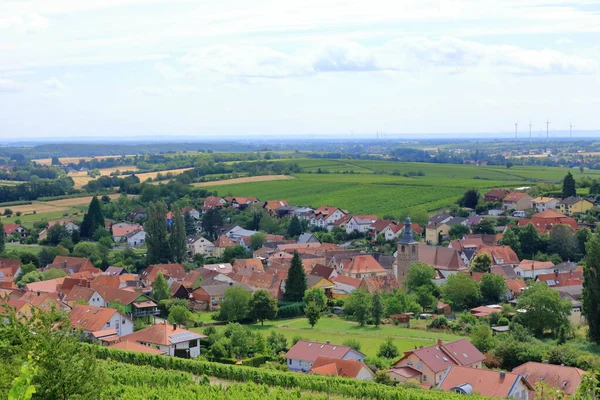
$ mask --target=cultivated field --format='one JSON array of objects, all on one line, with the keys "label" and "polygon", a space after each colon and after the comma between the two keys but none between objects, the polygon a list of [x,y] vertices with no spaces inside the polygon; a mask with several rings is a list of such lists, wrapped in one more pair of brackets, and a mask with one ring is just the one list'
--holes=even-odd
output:
[{"label": "cultivated field", "polygon": [[[160,174],[164,176],[165,175],[169,173],[175,176],[182,173],[183,172],[193,169],[194,168],[181,168],[179,169],[167,170],[152,172],[136,174],[136,176],[140,179],[140,183],[148,180],[149,179],[156,179],[159,173]],[[122,178],[127,176],[129,175],[121,175]]]},{"label": "cultivated field", "polygon": [[[73,163],[77,163],[81,160],[88,161],[95,159],[100,161],[103,160],[108,159],[121,158],[121,155],[106,155],[108,156],[85,157],[59,157],[60,161],[65,164]],[[43,159],[37,159],[31,160],[41,165],[51,165],[52,158],[45,158]]]},{"label": "cultivated field", "polygon": [[[375,357],[381,343],[389,337],[393,338],[395,343],[401,352],[416,349],[419,345],[427,346],[435,343],[438,338],[447,341],[457,340],[462,337],[453,334],[432,332],[387,325],[376,328],[372,326],[361,327],[356,323],[347,321],[337,318],[321,318],[314,328],[310,327],[306,318],[296,318],[298,319],[281,320],[266,322],[263,327],[259,324],[250,325],[251,329],[260,331],[265,335],[269,335],[271,330],[282,334],[287,338],[289,346],[293,337],[301,337],[306,340],[316,341],[324,343],[328,340],[336,344],[341,344],[346,340],[351,338],[361,342],[361,351],[370,357]],[[193,330],[201,333],[203,328],[194,328]],[[223,326],[216,329],[225,329]]]},{"label": "cultivated field", "polygon": [[262,176],[257,176],[238,178],[229,179],[217,181],[195,183],[191,186],[200,187],[205,187],[226,185],[246,183],[263,182],[285,180],[294,179],[295,177],[287,175],[266,175]]},{"label": "cultivated field", "polygon": [[[79,171],[68,174],[74,181],[74,189],[80,189],[90,181],[98,178],[93,178],[87,174],[87,171]],[[118,166],[120,167],[107,168],[99,169],[101,176],[110,176],[110,174],[116,171],[136,171],[139,169],[135,166]]]},{"label": "cultivated field", "polygon": [[[29,214],[35,212],[38,214],[65,211],[77,206],[88,205],[93,197],[94,196],[86,196],[84,197],[80,197],[42,202],[36,201],[31,204],[26,205],[12,206],[0,208],[0,214],[4,213],[5,208],[11,209],[13,213],[20,212],[23,214]],[[121,194],[112,194],[108,196],[112,199],[117,199]]]}]

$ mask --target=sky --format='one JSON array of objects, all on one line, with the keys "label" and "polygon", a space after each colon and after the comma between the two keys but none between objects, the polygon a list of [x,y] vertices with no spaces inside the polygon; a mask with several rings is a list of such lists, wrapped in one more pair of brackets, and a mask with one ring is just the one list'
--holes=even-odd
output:
[{"label": "sky", "polygon": [[547,119],[551,130],[594,130],[600,128],[600,1],[510,0],[301,0],[197,0],[0,0],[0,139],[55,138],[116,138],[155,137],[167,139],[179,135],[192,138],[349,136],[406,134],[416,136],[434,133],[452,135],[477,132],[514,132],[515,122],[521,135],[528,135],[530,123],[534,136],[545,135]]}]

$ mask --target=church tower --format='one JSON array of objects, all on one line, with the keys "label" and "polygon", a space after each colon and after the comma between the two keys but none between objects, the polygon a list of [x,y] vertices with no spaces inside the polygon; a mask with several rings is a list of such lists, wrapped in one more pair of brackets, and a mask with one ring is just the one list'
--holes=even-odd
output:
[{"label": "church tower", "polygon": [[394,266],[394,274],[399,282],[401,283],[405,280],[407,272],[410,266],[419,261],[419,242],[414,239],[412,230],[412,226],[410,217],[407,217],[405,221],[405,226],[403,234],[401,238],[397,243],[397,257]]}]

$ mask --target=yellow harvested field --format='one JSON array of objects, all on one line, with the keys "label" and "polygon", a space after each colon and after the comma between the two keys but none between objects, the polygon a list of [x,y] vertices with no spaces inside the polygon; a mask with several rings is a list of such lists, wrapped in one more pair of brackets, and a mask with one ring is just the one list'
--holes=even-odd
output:
[{"label": "yellow harvested field", "polygon": [[[87,171],[80,171],[70,173],[69,175],[74,181],[74,185],[75,189],[80,189],[90,181],[98,178],[93,178],[87,174]],[[99,169],[101,176],[110,176],[110,174],[118,170],[121,171],[136,171],[139,169],[135,166],[121,166],[119,167],[107,168]]]},{"label": "yellow harvested field", "polygon": [[[119,158],[123,156],[117,155],[106,155],[108,156],[85,157],[59,157],[60,162],[65,164],[74,163],[78,163],[79,160],[90,161],[93,159],[102,160],[114,158]],[[45,158],[43,159],[37,159],[31,160],[41,165],[51,165],[51,158]],[[131,154],[126,156],[132,156]]]},{"label": "yellow harvested field", "polygon": [[235,184],[247,183],[260,182],[282,180],[295,179],[295,177],[287,175],[267,175],[263,176],[257,176],[238,178],[216,181],[195,183],[191,186],[200,187],[208,187],[224,185]]},{"label": "yellow harvested field", "polygon": [[[170,170],[166,170],[162,171],[152,172],[136,174],[136,175],[140,180],[140,182],[143,182],[149,179],[155,179],[159,173],[163,175],[170,173],[174,176],[186,171],[194,169],[190,167],[191,168],[185,168]],[[123,177],[125,176],[120,176]]]},{"label": "yellow harvested field", "polygon": [[[29,214],[36,210],[37,214],[67,210],[74,206],[86,205],[89,204],[93,196],[86,196],[84,197],[80,197],[42,202],[33,202],[32,204],[6,207],[11,209],[15,213],[20,211],[23,214]],[[118,198],[121,194],[112,194],[107,196],[114,200]],[[4,208],[0,209],[0,214],[4,214]]]}]

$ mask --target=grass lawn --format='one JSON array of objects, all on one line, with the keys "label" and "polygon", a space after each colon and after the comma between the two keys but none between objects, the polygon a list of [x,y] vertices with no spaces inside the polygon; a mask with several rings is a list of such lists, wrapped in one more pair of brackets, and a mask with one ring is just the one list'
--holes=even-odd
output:
[{"label": "grass lawn", "polygon": [[36,255],[40,252],[39,251],[45,246],[35,245],[26,245],[18,243],[8,242],[10,243],[6,243],[6,248],[5,246],[6,251],[9,251],[14,250],[19,252],[28,253]]},{"label": "grass lawn", "polygon": [[4,217],[1,219],[2,223],[15,223],[15,221],[20,220],[21,225],[27,228],[32,228],[35,222],[44,222],[61,219],[65,219],[82,220],[84,212],[79,207],[73,207],[67,209],[35,214],[31,213],[24,214],[20,216]]},{"label": "grass lawn", "polygon": [[[346,340],[351,338],[357,340],[361,343],[361,351],[368,356],[375,357],[381,343],[389,337],[393,338],[395,343],[401,352],[410,350],[421,345],[426,346],[433,344],[439,338],[445,341],[458,340],[461,336],[445,333],[432,332],[389,325],[379,327],[369,326],[361,327],[356,323],[333,317],[329,318],[325,317],[320,320],[314,328],[310,328],[306,318],[271,321],[267,322],[262,326],[258,324],[249,325],[251,329],[260,331],[267,336],[273,330],[284,335],[290,341],[297,336],[307,340],[322,342],[329,340],[336,344],[341,344]],[[194,328],[197,332],[201,332],[203,328]],[[217,329],[224,329],[224,327],[217,327]]]}]

